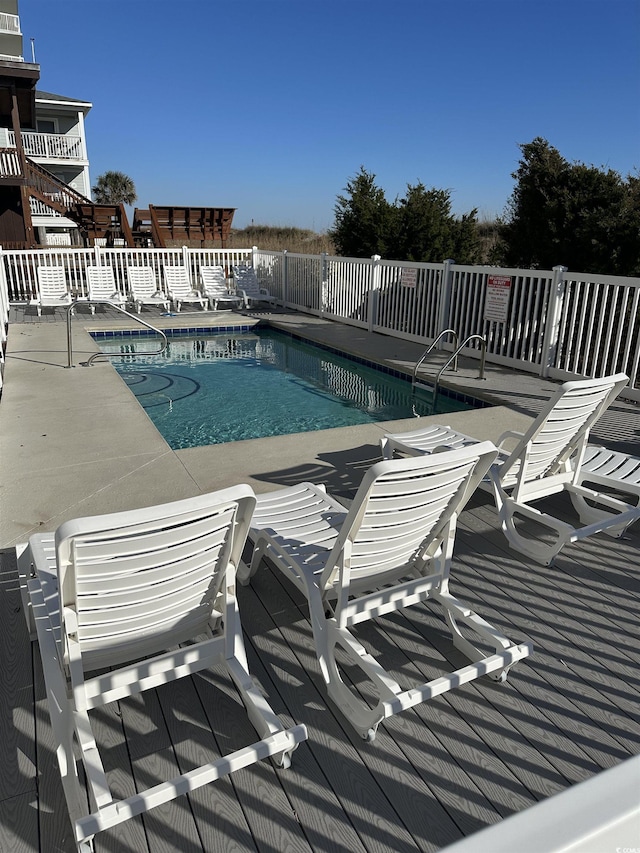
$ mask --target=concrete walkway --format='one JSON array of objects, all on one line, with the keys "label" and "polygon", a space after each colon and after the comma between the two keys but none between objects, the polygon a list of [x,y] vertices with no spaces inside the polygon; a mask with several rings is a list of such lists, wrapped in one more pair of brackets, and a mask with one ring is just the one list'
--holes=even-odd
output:
[{"label": "concrete walkway", "polygon": [[[523,429],[548,398],[557,385],[530,375],[488,366],[484,381],[477,378],[477,363],[465,360],[458,374],[449,374],[443,384],[492,403],[490,408],[433,417],[351,427],[172,451],[109,363],[67,369],[66,328],[62,312],[36,319],[15,308],[10,323],[0,415],[0,547],[10,547],[38,530],[51,530],[68,518],[113,512],[182,498],[246,481],[259,493],[305,479],[325,483],[331,492],[351,498],[366,468],[380,458],[379,440],[385,432],[414,428],[425,422],[444,422],[478,438],[496,440],[505,429]],[[263,320],[307,338],[411,374],[424,346],[308,316],[286,312],[240,314],[233,312],[184,314],[166,319],[145,311],[144,317],[164,328],[247,325]],[[595,432],[596,439],[628,452],[639,452],[640,425],[637,406],[620,402],[614,406]],[[125,317],[79,314],[72,323],[74,363],[78,365],[99,349],[87,330],[135,327]]]}]

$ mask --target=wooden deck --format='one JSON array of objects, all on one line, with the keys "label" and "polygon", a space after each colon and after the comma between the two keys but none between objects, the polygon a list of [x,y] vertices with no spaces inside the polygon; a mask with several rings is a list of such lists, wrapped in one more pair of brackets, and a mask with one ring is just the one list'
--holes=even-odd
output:
[{"label": "wooden deck", "polygon": [[[261,763],[97,837],[97,851],[254,851],[280,853],[287,851],[433,851],[640,753],[640,631],[640,524],[620,540],[598,537],[565,549],[552,568],[538,567],[509,550],[496,525],[497,515],[488,496],[481,493],[461,516],[451,590],[514,639],[531,638],[535,654],[512,669],[507,684],[478,681],[383,723],[373,744],[363,743],[327,703],[312,648],[310,627],[299,595],[265,566],[239,595],[251,671],[284,721],[306,722],[310,738],[294,753],[292,768],[283,772]],[[0,851],[74,851],[52,743],[38,651],[28,643],[12,551],[1,553],[0,634],[2,669],[0,717]],[[96,730],[115,791],[122,794],[155,782],[256,739],[232,689],[210,672],[95,712]],[[362,628],[358,634],[399,678],[416,669],[430,678],[459,661],[435,606],[426,605]]]}]

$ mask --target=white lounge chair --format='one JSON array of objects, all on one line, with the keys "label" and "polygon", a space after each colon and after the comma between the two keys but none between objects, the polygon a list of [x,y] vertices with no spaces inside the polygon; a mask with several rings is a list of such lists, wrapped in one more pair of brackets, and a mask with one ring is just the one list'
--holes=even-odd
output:
[{"label": "white lounge chair", "polygon": [[72,302],[72,298],[68,288],[65,269],[60,267],[37,266],[38,296],[30,300],[30,305],[36,307],[38,316],[41,316],[43,307],[68,307]]},{"label": "white lounge chair", "polygon": [[192,287],[187,268],[183,266],[164,266],[164,275],[166,290],[174,305],[176,312],[180,312],[183,303],[199,304],[203,310],[207,310],[208,300],[203,294]]},{"label": "white lounge chair", "polygon": [[[599,486],[609,491],[621,494],[627,503],[640,507],[640,458],[595,445],[589,444],[586,448],[576,483],[581,486]],[[572,494],[573,503],[583,523],[588,524],[599,520],[600,513],[580,494]]]},{"label": "white lounge chair", "polygon": [[[28,605],[29,626],[39,643],[55,747],[78,851],[93,851],[93,835],[269,756],[288,767],[290,752],[307,736],[304,725],[285,729],[251,679],[247,665],[234,589],[236,567],[240,559],[255,499],[249,486],[237,487],[160,506],[66,522],[53,534],[38,534],[17,549],[22,590]],[[90,710],[211,667],[225,665],[260,740],[122,800],[112,794],[91,726]],[[74,746],[79,752],[89,790],[89,807],[84,785],[79,781]],[[107,667],[106,671],[89,677],[89,672]]]},{"label": "white lounge chair", "polygon": [[137,313],[141,313],[141,307],[144,305],[164,308],[165,312],[169,312],[170,301],[165,294],[157,285],[154,269],[147,266],[128,266],[127,275],[130,291],[130,299],[136,307]]},{"label": "white lounge chair", "polygon": [[[117,305],[122,306],[126,304],[127,300],[126,296],[118,291],[112,267],[102,266],[87,266],[87,274],[88,296],[88,300],[107,300]],[[91,313],[95,315],[95,304],[90,304]]]},{"label": "white lounge chair", "polygon": [[[602,492],[583,486],[582,461],[590,430],[628,381],[624,373],[608,377],[567,382],[562,385],[525,433],[510,431],[504,432],[499,441],[500,457],[491,468],[484,486],[493,491],[502,527],[511,547],[545,565],[549,565],[565,544],[578,541],[599,532],[619,536],[629,524],[640,518],[640,509]],[[454,444],[461,446],[473,445],[475,439],[445,427],[433,426],[402,434],[387,434],[381,441],[383,457],[389,459],[396,451],[404,454],[419,455]],[[535,501],[566,490],[588,519],[585,526],[577,528],[530,505]],[[537,523],[553,536],[551,542],[544,541],[543,537],[523,534],[516,523],[517,518]],[[509,442],[515,445],[508,451],[504,445]]]},{"label": "white lounge chair", "polygon": [[275,298],[270,294],[268,290],[260,285],[255,269],[249,266],[233,266],[232,269],[235,288],[237,293],[242,297],[245,308],[249,308],[255,303],[267,303],[271,304],[275,302]]},{"label": "white lounge chair", "polygon": [[[349,510],[310,482],[258,496],[249,538],[256,544],[250,567],[242,566],[237,574],[242,583],[246,583],[266,556],[307,596],[316,652],[329,696],[364,739],[373,740],[381,720],[485,674],[504,680],[509,667],[532,652],[529,643],[515,644],[450,594],[448,587],[457,517],[498,452],[491,442],[440,454],[377,463],[368,470]],[[355,639],[350,629],[359,623],[428,600],[439,602],[455,644],[473,663],[405,691]],[[336,655],[336,648],[372,682],[378,697],[373,707],[343,681]],[[468,637],[475,635],[487,649],[477,648]]]},{"label": "white lounge chair", "polygon": [[213,310],[217,310],[218,304],[230,303],[233,307],[237,307],[243,303],[243,298],[230,291],[227,282],[225,273],[222,266],[204,266],[200,268],[200,273],[204,295],[208,298],[210,306]]}]

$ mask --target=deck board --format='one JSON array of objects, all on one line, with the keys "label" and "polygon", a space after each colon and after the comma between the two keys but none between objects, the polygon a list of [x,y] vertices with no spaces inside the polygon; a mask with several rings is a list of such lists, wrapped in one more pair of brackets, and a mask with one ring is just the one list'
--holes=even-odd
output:
[{"label": "deck board", "polygon": [[[251,673],[285,723],[306,722],[310,738],[293,754],[292,768],[282,772],[266,761],[97,836],[96,851],[210,851],[324,853],[348,849],[357,852],[434,851],[639,753],[640,641],[636,625],[640,608],[640,532],[637,525],[621,540],[598,537],[566,548],[552,567],[540,567],[510,549],[496,525],[496,510],[487,496],[477,494],[459,519],[451,591],[513,639],[532,638],[535,654],[513,668],[506,684],[478,680],[383,722],[373,744],[363,742],[326,699],[313,649],[311,630],[302,596],[264,563],[249,586],[238,589]],[[37,647],[30,648],[20,606],[13,555],[7,550],[1,556],[0,633],[3,667],[0,714],[1,756],[6,772],[0,784],[0,849],[29,853],[74,850],[55,760]],[[118,794],[123,795],[228,752],[256,739],[233,687],[216,669],[95,711],[95,727],[108,775]],[[433,677],[462,663],[436,605],[431,603],[357,627],[357,634],[401,682]]]}]

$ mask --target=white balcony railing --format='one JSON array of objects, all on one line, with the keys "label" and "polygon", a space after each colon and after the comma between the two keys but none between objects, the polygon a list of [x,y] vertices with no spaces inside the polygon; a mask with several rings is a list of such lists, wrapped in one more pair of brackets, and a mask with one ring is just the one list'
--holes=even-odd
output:
[{"label": "white balcony railing", "polygon": [[20,35],[20,29],[19,16],[4,12],[0,12],[0,32]]},{"label": "white balcony railing", "polygon": [[[49,160],[83,160],[84,156],[82,141],[79,136],[68,136],[61,134],[39,133],[24,130],[21,134],[24,151],[28,157],[41,158]],[[9,147],[16,147],[14,131],[7,131],[7,143]]]},{"label": "white balcony railing", "polygon": [[20,177],[22,174],[22,166],[17,151],[5,150],[0,150],[0,177],[6,178],[9,177]]},{"label": "white balcony railing", "polygon": [[[31,197],[29,198],[31,215],[34,216],[61,217],[61,213],[46,204],[39,199]],[[62,200],[52,195],[52,200],[57,201]]]}]

